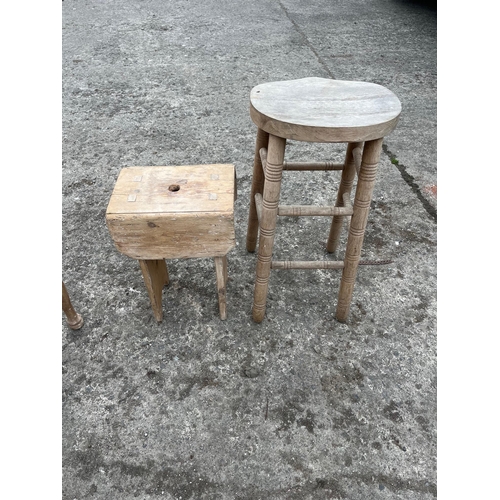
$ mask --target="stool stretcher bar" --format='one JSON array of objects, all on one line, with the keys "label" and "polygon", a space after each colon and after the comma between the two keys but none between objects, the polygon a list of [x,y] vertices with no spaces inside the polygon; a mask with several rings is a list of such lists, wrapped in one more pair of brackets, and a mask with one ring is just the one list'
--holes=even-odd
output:
[{"label": "stool stretcher bar", "polygon": [[340,163],[335,163],[327,161],[323,162],[289,162],[285,161],[283,164],[283,170],[294,171],[313,171],[317,170],[320,171],[324,171],[343,170],[344,165]]},{"label": "stool stretcher bar", "polygon": [[[274,269],[288,270],[293,269],[344,269],[344,261],[294,261],[286,260],[284,261],[271,261],[271,268]],[[359,261],[357,265],[384,265],[392,263],[394,262],[391,260],[367,261]]]},{"label": "stool stretcher bar", "polygon": [[[293,162],[283,161],[283,170],[294,171],[338,171],[344,169],[344,164],[340,163],[336,163],[327,161],[323,162]],[[262,147],[259,151],[261,161],[264,171],[266,170],[267,154],[267,149]]]},{"label": "stool stretcher bar", "polygon": [[352,208],[329,206],[325,206],[321,207],[305,205],[292,205],[288,206],[278,206],[278,216],[352,216],[353,212]]},{"label": "stool stretcher bar", "polygon": [[294,261],[286,260],[284,261],[271,261],[271,269],[280,269],[284,270],[295,269],[344,269],[344,261]]},{"label": "stool stretcher bar", "polygon": [[[347,192],[345,197],[344,195],[344,207],[327,206],[319,207],[321,206],[303,205],[278,206],[278,216],[352,216],[353,212],[353,208],[348,198],[349,194]],[[255,200],[257,215],[260,224],[262,213],[262,205],[263,201],[262,194],[256,192],[255,196]]]}]

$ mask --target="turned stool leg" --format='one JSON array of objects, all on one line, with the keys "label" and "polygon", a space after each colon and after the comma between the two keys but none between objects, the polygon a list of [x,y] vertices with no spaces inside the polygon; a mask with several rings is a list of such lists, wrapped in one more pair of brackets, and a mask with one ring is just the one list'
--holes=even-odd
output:
[{"label": "turned stool leg", "polygon": [[258,193],[262,194],[264,183],[264,175],[259,151],[262,148],[267,148],[269,135],[268,133],[259,128],[257,133],[253,171],[252,185],[250,199],[250,205],[247,236],[247,251],[251,252],[255,252],[259,226],[255,202],[255,194]]},{"label": "turned stool leg", "polygon": [[226,295],[226,290],[228,274],[227,267],[227,256],[221,257],[215,257],[216,277],[218,297],[219,307],[220,316],[221,320],[226,320],[227,316]]},{"label": "turned stool leg", "polygon": [[[347,193],[350,195],[356,173],[355,160],[353,152],[356,148],[363,148],[363,142],[348,143],[344,165],[342,172],[341,181],[339,187],[335,207],[344,207],[343,198],[344,194]],[[344,216],[334,216],[333,218],[327,243],[327,251],[331,253],[336,251],[339,241],[344,219]]]},{"label": "turned stool leg", "polygon": [[353,206],[353,215],[351,221],[344,261],[344,265],[339,292],[336,314],[337,321],[346,321],[348,316],[351,302],[356,275],[362,247],[370,206],[383,139],[365,142]]},{"label": "turned stool leg", "polygon": [[272,254],[278,209],[280,191],[286,139],[271,135],[269,135],[269,141],[266,165],[265,168],[265,179],[263,192],[262,213],[260,224],[260,231],[258,257],[256,272],[256,278],[254,292],[253,315],[254,321],[260,323],[264,318],[271,265]]},{"label": "turned stool leg", "polygon": [[80,314],[77,313],[73,307],[68,293],[66,288],[64,282],[62,282],[62,308],[66,316],[67,323],[71,329],[76,330],[81,328],[83,324],[83,320]]},{"label": "turned stool leg", "polygon": [[169,283],[169,277],[167,267],[164,259],[158,260],[139,260],[140,267],[143,275],[144,280],[150,299],[151,304],[155,318],[159,322],[161,322],[163,318],[162,303],[162,293],[163,287]]}]

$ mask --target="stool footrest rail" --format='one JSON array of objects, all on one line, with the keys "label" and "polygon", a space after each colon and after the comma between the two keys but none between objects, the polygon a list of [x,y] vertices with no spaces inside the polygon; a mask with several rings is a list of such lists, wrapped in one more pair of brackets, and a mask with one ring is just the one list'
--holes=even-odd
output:
[{"label": "stool footrest rail", "polygon": [[296,205],[291,205],[289,206],[278,206],[278,213],[279,216],[328,216],[352,216],[353,212],[352,208],[345,207],[325,206]]},{"label": "stool footrest rail", "polygon": [[[284,161],[282,167],[283,170],[294,171],[338,171],[343,170],[345,164],[341,163],[337,163],[329,161],[317,162],[292,162]],[[267,149],[262,147],[259,151],[261,162],[265,172],[267,160]]]},{"label": "stool footrest rail", "polygon": [[[349,216],[353,216],[353,208],[348,198],[348,192],[346,197],[344,196],[344,207],[328,206],[298,205],[282,205],[278,206],[278,216],[285,216]],[[262,213],[262,207],[263,199],[262,194],[256,192],[255,199],[258,220],[261,221]]]},{"label": "stool footrest rail", "polygon": [[[285,260],[283,261],[271,261],[271,268],[274,269],[288,270],[293,269],[344,269],[344,261],[295,261]],[[391,260],[364,260],[366,261],[361,260],[357,265],[386,265],[394,262]]]},{"label": "stool footrest rail", "polygon": [[283,170],[292,171],[334,171],[343,170],[345,164],[339,163],[335,163],[327,161],[321,162],[292,162],[284,161],[283,166]]}]

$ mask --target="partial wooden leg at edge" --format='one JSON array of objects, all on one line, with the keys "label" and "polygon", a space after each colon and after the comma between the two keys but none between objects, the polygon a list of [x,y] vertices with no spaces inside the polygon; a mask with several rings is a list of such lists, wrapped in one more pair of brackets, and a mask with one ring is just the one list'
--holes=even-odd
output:
[{"label": "partial wooden leg at edge", "polygon": [[80,329],[83,325],[83,320],[80,314],[77,313],[73,307],[69,295],[65,286],[64,282],[62,282],[62,309],[66,316],[68,326],[72,329],[76,330]]},{"label": "partial wooden leg at edge", "polygon": [[219,306],[220,318],[222,320],[227,320],[227,310],[226,291],[228,275],[227,259],[226,255],[221,257],[214,257],[215,262],[216,274],[217,289]]},{"label": "partial wooden leg at edge", "polygon": [[144,280],[150,299],[151,304],[155,318],[159,322],[161,322],[163,318],[162,303],[162,293],[163,287],[169,283],[169,277],[167,267],[164,259],[158,260],[139,260],[140,267],[143,275]]}]

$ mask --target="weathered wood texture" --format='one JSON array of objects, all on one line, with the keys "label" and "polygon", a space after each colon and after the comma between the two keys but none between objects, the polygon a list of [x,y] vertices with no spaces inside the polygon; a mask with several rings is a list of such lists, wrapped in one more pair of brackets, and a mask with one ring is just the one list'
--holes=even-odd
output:
[{"label": "weathered wood texture", "polygon": [[227,256],[222,257],[215,257],[216,280],[218,297],[219,305],[219,311],[221,320],[226,320],[227,316],[226,290],[228,275]]},{"label": "weathered wood texture", "polygon": [[169,277],[167,267],[165,262],[162,258],[158,260],[139,260],[140,266],[144,280],[145,285],[147,289],[154,315],[157,321],[161,322],[163,318],[162,303],[162,292],[165,285],[168,285],[169,281]]},{"label": "weathered wood texture", "polygon": [[257,211],[255,203],[255,195],[258,193],[262,195],[264,183],[264,175],[260,152],[261,148],[267,148],[268,144],[269,134],[258,128],[256,138],[256,142],[254,158],[252,184],[250,198],[250,204],[246,246],[248,252],[254,252],[256,247],[258,234],[259,225]]},{"label": "weathered wood texture", "polygon": [[233,205],[235,196],[235,174],[234,165],[213,165],[153,167],[130,167],[122,169],[109,202],[106,214],[106,220],[110,233],[119,252],[136,259],[151,260],[177,258],[211,257],[225,255],[235,244]]},{"label": "weathered wood texture", "polygon": [[[278,205],[278,216],[290,216],[294,217],[305,216],[348,216],[352,215],[352,207],[348,199],[346,198],[345,205],[340,207],[334,206],[324,206],[302,205]],[[263,199],[261,194],[257,193],[255,196],[255,200],[259,222],[261,220]]]},{"label": "weathered wood texture", "polygon": [[[391,91],[379,85],[365,82],[340,81],[321,78],[306,78],[298,80],[264,83],[253,88],[250,95],[250,116],[258,128],[250,205],[249,228],[247,235],[247,250],[254,251],[259,229],[260,233],[254,294],[253,321],[262,322],[265,313],[270,269],[343,269],[336,314],[338,320],[345,321],[348,316],[360,255],[383,138],[395,128],[401,111],[401,102]],[[325,215],[333,216],[327,247],[328,252],[337,250],[343,219],[347,219],[348,239],[344,261],[271,261],[277,215],[296,216]],[[282,170],[343,170],[335,207],[279,206]],[[348,143],[344,164],[340,165],[332,162],[285,162],[284,157],[286,139],[311,142],[334,143]],[[358,181],[353,205],[349,202],[356,172]]]},{"label": "weathered wood texture", "polygon": [[[324,171],[341,170],[344,168],[344,164],[341,164],[327,161],[321,162],[290,162],[284,161],[283,166],[283,170],[292,171]],[[264,170],[267,159],[267,148],[261,148],[259,152],[262,166]]]},{"label": "weathered wood texture", "polygon": [[282,169],[286,143],[285,139],[269,134],[268,155],[266,163],[264,188],[263,192],[262,213],[260,223],[260,231],[258,255],[254,292],[253,315],[254,321],[259,322],[263,320],[265,312],[269,277],[270,273],[272,252],[274,241],[282,174]]},{"label": "weathered wood texture", "polygon": [[395,128],[401,109],[400,101],[391,91],[380,85],[365,82],[343,81],[314,77],[295,80],[264,83],[253,88],[250,95],[250,115],[254,123],[261,129],[276,136],[295,140],[311,142],[362,142],[384,137]]},{"label": "weathered wood texture", "polygon": [[[336,207],[340,207],[345,206],[345,201],[350,195],[356,173],[356,165],[361,163],[361,159],[358,154],[362,152],[363,143],[349,143],[347,147],[346,155],[340,183],[337,195]],[[335,215],[332,220],[329,236],[327,242],[327,252],[333,252],[337,249],[342,228],[344,217],[339,215]],[[356,150],[356,157],[354,153]]]},{"label": "weathered wood texture", "polygon": [[336,318],[340,321],[346,321],[349,313],[357,270],[359,262],[370,206],[383,139],[366,142],[364,147],[361,165],[354,199],[353,210],[344,260],[344,265],[337,303]]},{"label": "weathered wood texture", "polygon": [[341,269],[345,266],[343,261],[296,261],[286,260],[284,261],[272,261],[271,266],[272,269],[288,270],[295,269],[323,269],[327,270],[332,269]]},{"label": "weathered wood texture", "polygon": [[145,167],[130,167],[122,169],[115,185],[106,213],[106,222],[115,245],[120,252],[139,261],[140,266],[156,320],[160,322],[163,318],[162,305],[162,290],[169,280],[168,270],[164,259],[210,257],[215,258],[216,275],[219,305],[221,319],[226,319],[227,252],[235,246],[234,219],[234,201],[236,197],[236,174],[234,165],[213,164],[209,165]]},{"label": "weathered wood texture", "polygon": [[[327,161],[319,162],[290,162],[284,161],[283,166],[283,170],[292,171],[326,171],[341,170],[344,168],[344,164],[341,164]],[[267,159],[267,148],[262,147],[259,152],[261,163],[264,169]]]},{"label": "weathered wood texture", "polygon": [[80,329],[83,325],[83,320],[80,314],[76,312],[72,304],[67,290],[63,281],[62,284],[62,309],[65,314],[68,326],[74,330]]},{"label": "weathered wood texture", "polygon": [[325,161],[326,162],[288,162],[284,161],[283,170],[292,171],[326,171],[343,170],[343,164]]}]

